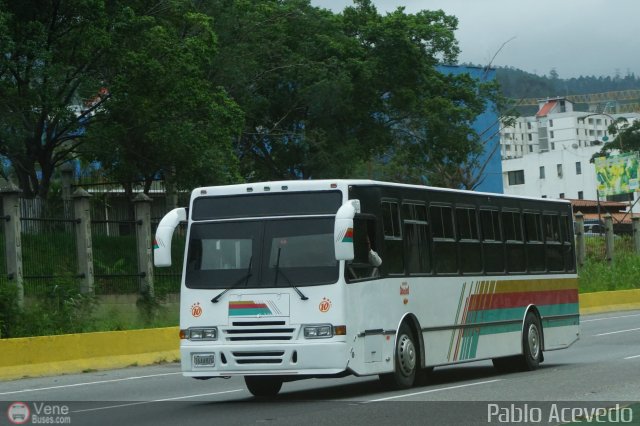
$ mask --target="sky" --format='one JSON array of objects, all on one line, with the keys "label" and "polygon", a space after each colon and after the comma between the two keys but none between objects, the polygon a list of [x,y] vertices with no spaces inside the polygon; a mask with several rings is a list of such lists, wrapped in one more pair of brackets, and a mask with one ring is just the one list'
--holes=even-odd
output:
[{"label": "sky", "polygon": [[[470,63],[483,66],[489,64],[494,56],[492,65],[513,67],[540,75],[547,75],[554,68],[561,79],[583,76],[623,76],[631,72],[640,77],[640,0],[403,0],[371,0],[382,15],[404,5],[406,13],[414,13],[420,10],[434,10],[441,9],[447,14],[456,16],[459,21],[456,37],[460,48],[459,63]],[[351,0],[310,0],[314,6],[330,9],[337,13],[352,4]]]}]

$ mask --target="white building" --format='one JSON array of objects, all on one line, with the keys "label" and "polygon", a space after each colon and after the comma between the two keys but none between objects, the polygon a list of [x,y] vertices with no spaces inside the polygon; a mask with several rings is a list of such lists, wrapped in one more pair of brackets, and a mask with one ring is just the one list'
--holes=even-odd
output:
[{"label": "white building", "polygon": [[622,117],[629,123],[640,119],[639,113],[614,114],[578,112],[573,110],[573,103],[563,98],[556,98],[540,101],[538,113],[534,116],[517,118],[513,126],[502,129],[500,136],[504,190],[505,194],[533,196],[549,198],[597,199],[597,184],[594,164],[590,162],[593,155],[601,149],[603,144],[613,138],[608,134],[608,127]]}]

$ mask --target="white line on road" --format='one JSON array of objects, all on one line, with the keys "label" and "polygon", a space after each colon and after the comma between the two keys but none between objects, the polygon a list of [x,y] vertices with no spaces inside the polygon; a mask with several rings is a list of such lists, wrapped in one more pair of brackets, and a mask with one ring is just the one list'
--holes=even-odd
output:
[{"label": "white line on road", "polygon": [[594,335],[595,336],[603,336],[608,335],[621,333],[625,332],[636,331],[640,330],[640,328],[633,328],[635,329],[631,329],[616,331],[612,332],[602,333]]},{"label": "white line on road", "polygon": [[640,358],[640,355],[634,355],[636,356],[631,356],[623,358],[625,359],[625,360],[637,358]]},{"label": "white line on road", "polygon": [[182,374],[182,372],[175,372],[173,373],[167,373],[148,375],[128,377],[124,378],[116,379],[105,380],[92,382],[87,382],[72,384],[30,389],[26,389],[14,391],[4,392],[0,392],[0,395],[5,395],[21,393],[42,391],[75,387],[108,383],[141,379],[174,375]]},{"label": "white line on road", "polygon": [[617,316],[613,317],[609,317],[590,319],[583,320],[579,321],[582,323],[587,322],[599,321],[604,320],[615,319],[624,318],[635,317],[640,316],[640,314],[632,314],[634,315]]},{"label": "white line on road", "polygon": [[176,397],[160,399],[149,401],[142,401],[109,406],[106,406],[88,409],[78,410],[72,411],[72,413],[76,413],[89,412],[109,409],[126,407],[147,404],[158,402],[163,402],[207,396],[217,395],[238,392],[242,391],[242,388],[233,390],[217,392],[201,394]]},{"label": "white line on road", "polygon": [[389,397],[366,401],[364,403],[378,402],[383,401],[394,399],[407,397],[424,394],[442,391],[456,389],[473,386],[485,384],[494,383],[502,380],[501,378],[492,380],[461,385],[447,387],[443,388],[433,389],[425,391],[393,396]]}]

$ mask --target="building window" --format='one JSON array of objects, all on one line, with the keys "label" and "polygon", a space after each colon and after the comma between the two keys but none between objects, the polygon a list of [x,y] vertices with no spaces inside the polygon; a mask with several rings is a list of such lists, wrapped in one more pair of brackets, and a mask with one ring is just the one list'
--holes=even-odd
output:
[{"label": "building window", "polygon": [[527,128],[530,129],[531,129],[531,124],[529,121],[527,124]]},{"label": "building window", "polygon": [[565,194],[564,193],[560,193],[559,196],[560,199],[564,199],[565,198]]},{"label": "building window", "polygon": [[578,191],[578,199],[584,199],[583,191]]},{"label": "building window", "polygon": [[524,176],[524,170],[517,170],[515,171],[509,171],[508,174],[508,184],[511,185],[520,185],[525,183]]},{"label": "building window", "polygon": [[562,178],[563,176],[563,171],[562,164],[557,164],[557,174],[558,178]]},{"label": "building window", "polygon": [[529,145],[529,152],[532,153],[533,151],[533,146],[531,145]]},{"label": "building window", "polygon": [[553,142],[551,142],[551,149],[554,150],[555,150],[555,143]]},{"label": "building window", "polygon": [[576,129],[576,135],[579,135],[579,129]]},{"label": "building window", "polygon": [[553,127],[553,120],[550,119],[549,122],[549,127]]},{"label": "building window", "polygon": [[541,198],[547,198],[547,195],[542,195]]},{"label": "building window", "polygon": [[541,179],[545,179],[545,168],[544,166],[540,166],[539,169],[539,178]]},{"label": "building window", "polygon": [[582,174],[581,167],[581,162],[576,162],[575,164],[576,170],[576,174],[578,175]]},{"label": "building window", "polygon": [[550,138],[554,138],[554,132],[552,131],[550,131]]}]

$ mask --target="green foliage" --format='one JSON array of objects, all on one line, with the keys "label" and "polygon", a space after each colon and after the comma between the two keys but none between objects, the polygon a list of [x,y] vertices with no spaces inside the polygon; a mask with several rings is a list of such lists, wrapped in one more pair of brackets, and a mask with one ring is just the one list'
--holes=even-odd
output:
[{"label": "green foliage", "polygon": [[90,115],[76,115],[77,106],[84,100],[95,97],[101,85],[97,70],[105,48],[110,44],[109,15],[102,0],[70,0],[44,3],[35,0],[11,1],[2,0],[0,6],[0,73],[0,154],[11,161],[20,187],[27,196],[39,195],[43,198],[47,196],[51,179],[56,167],[68,159],[81,143],[81,128],[91,125]]},{"label": "green foliage", "polygon": [[[20,309],[13,304],[9,305],[10,318],[3,314],[3,337],[20,337],[77,333],[90,330],[94,325],[93,313],[97,304],[96,296],[80,294],[77,290],[77,283],[71,278],[58,278],[47,292],[36,300],[28,300],[24,308]],[[5,287],[1,289],[0,299],[2,304],[9,303],[15,295],[15,290],[9,290]]]},{"label": "green foliage", "polygon": [[2,281],[0,284],[0,337],[4,338],[8,337],[12,337],[15,331],[14,328],[20,319],[21,313],[20,309],[17,303],[17,297],[18,293],[15,284],[10,282]]},{"label": "green foliage", "polygon": [[104,69],[104,76],[107,81],[111,98],[104,106],[101,125],[88,133],[90,144],[86,147],[85,156],[102,162],[107,177],[122,182],[145,180],[149,184],[160,174],[171,174],[170,178],[181,188],[185,189],[202,184],[230,183],[238,180],[236,159],[232,150],[232,138],[239,130],[243,114],[221,88],[213,85],[205,78],[215,54],[216,37],[211,28],[211,18],[196,12],[188,1],[174,0],[164,3],[161,10],[152,8],[157,3],[143,1],[126,8],[113,39],[109,66]]},{"label": "green foliage", "polygon": [[602,291],[608,291],[632,289],[636,289],[640,288],[640,283],[637,278],[640,276],[640,256],[631,252],[623,252],[615,254],[613,262],[611,264],[606,261],[589,257],[579,271],[579,291],[582,293]]}]

